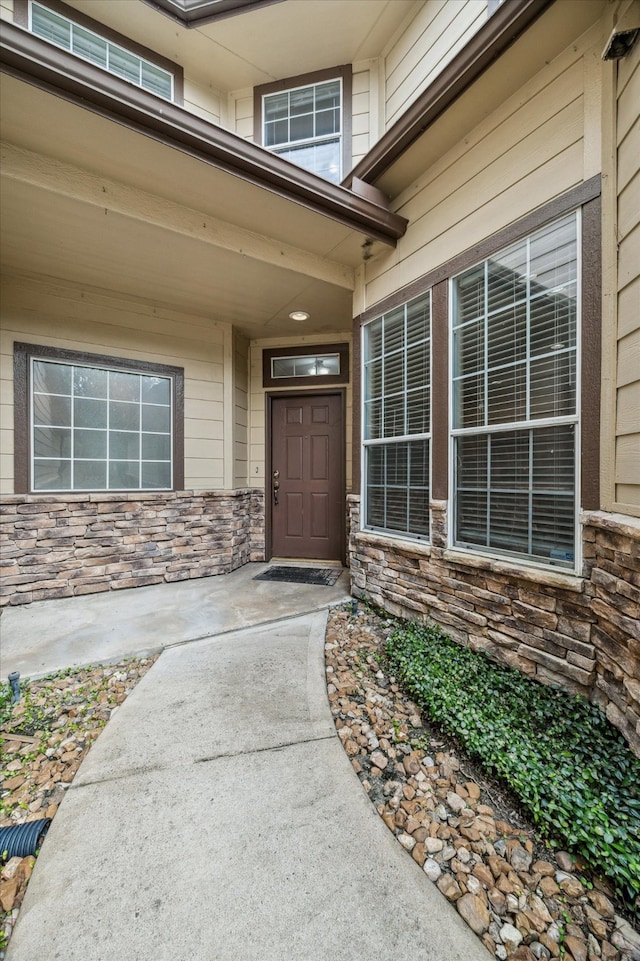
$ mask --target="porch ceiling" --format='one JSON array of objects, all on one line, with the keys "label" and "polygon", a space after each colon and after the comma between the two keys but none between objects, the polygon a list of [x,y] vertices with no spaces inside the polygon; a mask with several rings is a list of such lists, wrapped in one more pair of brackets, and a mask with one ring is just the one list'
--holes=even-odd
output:
[{"label": "porch ceiling", "polygon": [[[4,76],[0,87],[3,147],[2,177],[1,270],[42,274],[130,295],[234,325],[250,338],[346,331],[351,326],[354,267],[361,262],[363,234],[177,150],[12,77]],[[287,317],[292,309],[305,309],[312,317],[303,327]]]},{"label": "porch ceiling", "polygon": [[236,90],[281,79],[283,75],[283,51],[286,51],[286,76],[293,76],[328,67],[378,57],[390,38],[409,15],[419,7],[415,0],[321,0],[292,0],[252,9],[240,15],[187,29],[148,4],[133,0],[67,0],[68,4],[116,30],[122,30],[123,10],[126,4],[127,35],[183,66],[188,64],[190,76],[198,77],[222,91]]}]

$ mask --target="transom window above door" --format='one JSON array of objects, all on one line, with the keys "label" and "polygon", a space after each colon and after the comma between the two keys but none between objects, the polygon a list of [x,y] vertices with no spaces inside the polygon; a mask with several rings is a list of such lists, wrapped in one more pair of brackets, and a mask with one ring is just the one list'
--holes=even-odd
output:
[{"label": "transom window above door", "polygon": [[345,109],[350,102],[351,68],[338,68],[334,71],[328,71],[256,88],[256,140],[276,154],[332,182],[339,183],[344,175],[349,158],[346,152],[350,126],[350,109]]},{"label": "transom window above door", "polygon": [[346,383],[349,379],[349,345],[346,343],[270,349],[263,351],[263,387],[304,386],[323,386],[330,384]]}]

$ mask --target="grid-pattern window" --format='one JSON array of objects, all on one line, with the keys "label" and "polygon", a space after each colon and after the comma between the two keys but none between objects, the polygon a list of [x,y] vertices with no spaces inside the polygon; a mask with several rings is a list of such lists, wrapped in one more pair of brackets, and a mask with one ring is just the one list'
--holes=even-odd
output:
[{"label": "grid-pattern window", "polygon": [[341,138],[342,116],[342,80],[336,79],[263,96],[263,144],[271,151],[333,182],[339,182],[342,178],[342,149]]},{"label": "grid-pattern window", "polygon": [[168,100],[173,98],[173,77],[171,73],[116,44],[102,37],[97,33],[38,3],[32,2],[30,6],[29,28],[32,32],[43,39],[60,47],[156,95]]},{"label": "grid-pattern window", "polygon": [[32,487],[33,491],[51,491],[172,489],[172,381],[171,377],[33,358],[31,362],[31,419]]},{"label": "grid-pattern window", "polygon": [[578,269],[578,214],[569,215],[452,279],[453,427],[455,486],[454,541],[457,545],[524,557],[573,569],[575,562],[578,420],[577,391]]},{"label": "grid-pattern window", "polygon": [[364,328],[364,400],[363,423],[364,451],[364,518],[366,528],[423,538],[429,537],[430,419],[430,371],[431,365],[430,294],[427,293],[367,324]]}]

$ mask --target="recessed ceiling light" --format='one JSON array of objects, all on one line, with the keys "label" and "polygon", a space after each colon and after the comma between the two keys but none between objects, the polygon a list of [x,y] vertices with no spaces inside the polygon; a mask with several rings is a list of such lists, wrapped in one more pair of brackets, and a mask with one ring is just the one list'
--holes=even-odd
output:
[{"label": "recessed ceiling light", "polygon": [[302,310],[296,310],[289,313],[290,319],[297,321],[305,321],[309,319],[311,315],[307,312]]}]

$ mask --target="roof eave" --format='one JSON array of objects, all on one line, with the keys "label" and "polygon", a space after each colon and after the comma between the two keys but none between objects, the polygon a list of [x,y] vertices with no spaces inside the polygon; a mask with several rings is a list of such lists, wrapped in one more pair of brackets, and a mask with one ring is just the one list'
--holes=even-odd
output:
[{"label": "roof eave", "polygon": [[176,22],[187,28],[197,27],[233,16],[254,11],[275,3],[283,2],[283,0],[196,0],[192,3],[187,0],[142,0],[147,4]]},{"label": "roof eave", "polygon": [[511,0],[500,6],[462,49],[399,119],[381,138],[343,181],[343,186],[351,186],[355,178],[374,185],[411,146],[531,25],[556,0]]},{"label": "roof eave", "polygon": [[393,247],[406,230],[407,221],[384,207],[344,187],[324,180],[221,127],[217,126],[79,59],[12,24],[4,23],[0,43],[0,70],[19,79],[199,159],[204,162],[342,224],[374,240]]}]

